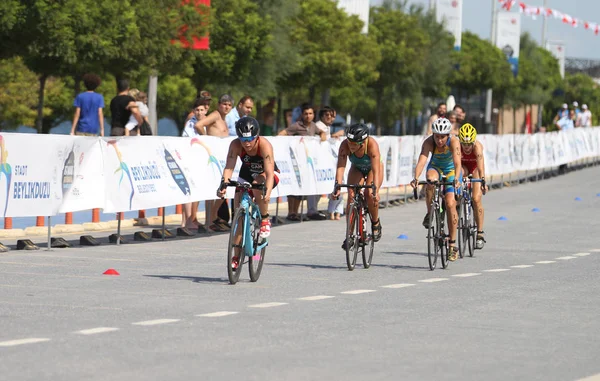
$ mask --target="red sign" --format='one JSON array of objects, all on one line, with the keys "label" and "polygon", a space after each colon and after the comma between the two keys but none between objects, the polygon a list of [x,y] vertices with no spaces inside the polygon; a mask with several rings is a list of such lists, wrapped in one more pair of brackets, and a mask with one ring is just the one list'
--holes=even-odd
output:
[{"label": "red sign", "polygon": [[[188,29],[187,25],[184,25],[181,29],[181,35],[179,40],[183,48],[188,48],[194,50],[209,50],[209,38],[208,34],[202,37],[192,36],[192,41],[187,40],[183,34]],[[210,0],[194,0],[197,9],[199,13],[203,11],[200,5],[203,5],[210,8]],[[182,4],[186,4],[190,2],[190,0],[182,0]]]}]

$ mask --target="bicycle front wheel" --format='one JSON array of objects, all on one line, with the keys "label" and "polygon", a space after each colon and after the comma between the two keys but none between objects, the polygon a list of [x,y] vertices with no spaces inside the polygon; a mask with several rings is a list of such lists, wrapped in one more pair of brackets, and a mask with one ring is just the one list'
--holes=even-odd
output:
[{"label": "bicycle front wheel", "polygon": [[371,265],[374,252],[374,235],[373,231],[371,218],[367,208],[364,208],[362,212],[367,214],[366,224],[363,228],[361,233],[363,238],[362,239],[362,253],[363,265],[365,269],[368,269]]},{"label": "bicycle front wheel", "polygon": [[259,279],[262,269],[267,246],[265,245],[261,250],[257,250],[258,247],[263,244],[265,239],[260,238],[260,223],[257,221],[255,221],[254,242],[254,246],[253,255],[249,259],[248,264],[250,280],[255,283]]},{"label": "bicycle front wheel", "polygon": [[435,209],[433,206],[429,214],[429,225],[427,237],[428,241],[428,255],[429,267],[432,271],[436,268],[437,260],[439,254],[440,248],[438,242],[439,222],[438,224],[439,216]]},{"label": "bicycle front wheel", "polygon": [[239,279],[243,265],[245,254],[242,246],[244,230],[245,229],[244,222],[246,211],[240,206],[236,211],[232,222],[228,246],[227,265],[227,270],[229,282],[232,284],[236,284]]},{"label": "bicycle front wheel", "polygon": [[467,250],[467,245],[468,235],[465,210],[466,210],[467,202],[463,199],[459,204],[458,209],[459,223],[457,229],[457,238],[460,258],[464,258],[464,255]]},{"label": "bicycle front wheel", "polygon": [[445,229],[445,224],[446,212],[444,211],[440,213],[435,213],[438,217],[438,222],[437,220],[438,226],[438,244],[440,253],[442,268],[446,269],[449,263],[448,258],[449,249],[448,251],[448,241],[449,237],[446,236]]},{"label": "bicycle front wheel", "polygon": [[345,246],[347,266],[349,271],[353,270],[355,266],[358,253],[359,237],[356,233],[358,229],[359,221],[358,209],[355,204],[351,204],[348,211],[347,224]]},{"label": "bicycle front wheel", "polygon": [[465,231],[468,232],[467,240],[468,242],[468,248],[469,256],[472,257],[474,256],[476,241],[476,232],[477,228],[474,219],[474,210],[470,204],[468,212],[469,216],[466,222],[466,227]]}]

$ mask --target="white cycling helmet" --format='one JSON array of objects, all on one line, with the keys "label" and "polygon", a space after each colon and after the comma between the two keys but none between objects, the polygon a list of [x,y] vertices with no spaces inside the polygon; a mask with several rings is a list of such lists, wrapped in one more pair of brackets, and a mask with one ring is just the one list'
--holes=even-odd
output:
[{"label": "white cycling helmet", "polygon": [[452,124],[448,119],[444,118],[438,118],[433,122],[432,126],[432,130],[434,134],[442,134],[446,135],[450,134],[450,133],[452,129]]}]

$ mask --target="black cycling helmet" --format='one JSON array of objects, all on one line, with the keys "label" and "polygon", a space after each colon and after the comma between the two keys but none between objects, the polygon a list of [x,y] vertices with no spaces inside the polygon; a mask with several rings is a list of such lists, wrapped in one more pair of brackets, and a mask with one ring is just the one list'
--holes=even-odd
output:
[{"label": "black cycling helmet", "polygon": [[236,132],[238,137],[242,138],[246,138],[255,137],[259,135],[260,126],[257,120],[252,117],[245,116],[236,121],[235,126]]},{"label": "black cycling helmet", "polygon": [[356,123],[347,128],[346,135],[348,140],[352,142],[359,143],[365,141],[369,134],[368,131],[369,130],[368,126],[363,123]]}]

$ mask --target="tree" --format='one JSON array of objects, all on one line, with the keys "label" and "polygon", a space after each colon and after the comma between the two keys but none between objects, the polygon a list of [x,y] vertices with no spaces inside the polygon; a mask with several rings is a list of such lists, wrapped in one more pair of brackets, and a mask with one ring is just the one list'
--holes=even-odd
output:
[{"label": "tree", "polygon": [[453,71],[450,77],[450,82],[453,87],[463,90],[469,95],[473,95],[484,89],[492,88],[494,92],[502,93],[508,89],[513,79],[513,75],[510,66],[501,50],[494,46],[488,41],[482,39],[470,32],[464,32],[462,35],[462,45],[460,51],[453,52],[454,61],[458,68]]},{"label": "tree", "polygon": [[193,82],[190,78],[179,76],[163,76],[159,78],[158,89],[158,93],[157,110],[159,117],[166,117],[172,119],[181,131],[184,126],[185,118],[191,109],[195,88]]},{"label": "tree", "polygon": [[380,77],[370,85],[376,97],[377,134],[381,135],[383,124],[390,126],[400,113],[405,100],[412,97],[413,92],[420,92],[424,78],[428,46],[430,42],[426,33],[419,26],[418,18],[404,12],[401,7],[405,5],[397,2],[384,2],[383,6],[371,8],[371,19],[370,32],[376,40],[381,50],[382,57],[376,68]]},{"label": "tree", "polygon": [[257,4],[249,0],[224,0],[213,2],[210,12],[209,30],[210,36],[210,50],[193,52],[196,58],[193,80],[198,92],[202,90],[208,83],[234,85],[250,77],[253,64],[268,59],[270,35],[274,23],[268,15],[263,16],[259,13]]}]

